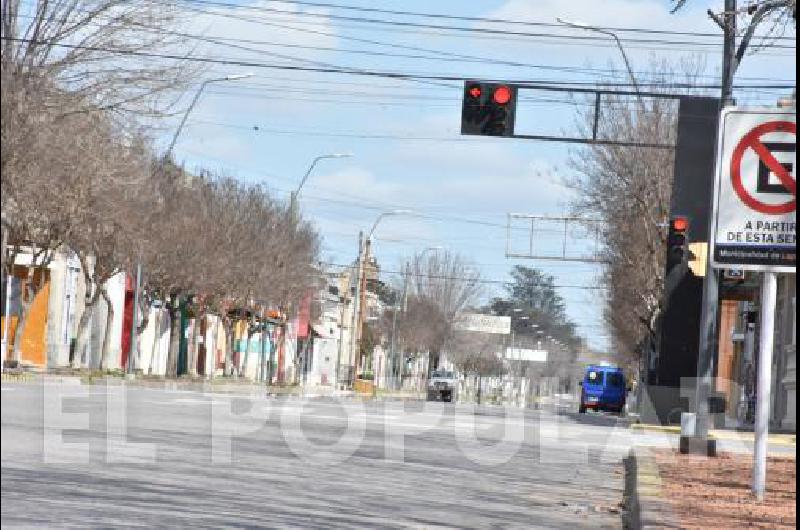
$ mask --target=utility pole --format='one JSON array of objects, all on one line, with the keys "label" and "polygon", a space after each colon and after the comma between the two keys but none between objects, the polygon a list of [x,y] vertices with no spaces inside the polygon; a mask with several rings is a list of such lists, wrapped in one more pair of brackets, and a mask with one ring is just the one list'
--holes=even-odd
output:
[{"label": "utility pole", "polygon": [[[695,435],[707,447],[710,419],[709,399],[714,381],[714,366],[719,341],[718,334],[720,271],[711,267],[708,259],[706,266],[706,272],[703,291],[702,311],[700,327],[700,341],[698,355],[696,393],[696,409],[697,413]],[[724,32],[724,49],[722,75],[722,88],[721,97],[723,107],[734,105],[733,94],[733,81],[737,66],[736,51],[737,17],[737,0],[725,0],[725,10],[721,19],[716,16],[712,17],[721,25]],[[712,237],[712,216],[709,214],[709,225],[708,238]]]},{"label": "utility pole", "polygon": [[399,311],[400,305],[399,297],[395,294],[396,298],[394,305],[392,323],[391,339],[390,344],[389,360],[388,364],[389,372],[389,383],[387,386],[394,389],[395,386],[394,381],[396,377],[396,343],[397,321],[397,316]]},{"label": "utility pole", "polygon": [[[343,349],[343,345],[345,322],[344,324],[347,299],[347,294],[341,297],[341,308],[339,322],[339,337],[337,355],[337,359],[335,369],[335,383],[334,388],[339,391],[340,381],[340,371]],[[349,280],[348,282],[348,292],[349,290]]]},{"label": "utility pole", "polygon": [[387,217],[413,213],[408,210],[392,210],[380,214],[376,219],[365,239],[363,232],[360,232],[359,239],[359,258],[357,268],[356,297],[358,306],[354,316],[354,336],[358,338],[355,341],[355,366],[356,374],[361,365],[360,358],[360,354],[363,324],[365,319],[366,293],[367,289],[366,268],[369,258],[372,238],[381,221]]},{"label": "utility pole", "polygon": [[733,84],[735,73],[738,67],[736,44],[737,28],[737,0],[725,0],[724,27],[724,45],[722,95],[722,103],[724,107],[732,106],[736,103],[733,98]]},{"label": "utility pole", "polygon": [[[364,242],[364,251],[360,266],[359,297],[359,306],[357,326],[358,326],[358,336],[356,356],[356,374],[359,370],[359,368],[363,369],[361,358],[361,354],[363,335],[363,329],[366,318],[366,314],[367,276],[367,268],[369,263],[371,248],[371,238],[367,238]],[[365,355],[364,362],[368,361]]]},{"label": "utility pole", "polygon": [[[406,315],[408,311],[408,296],[410,276],[410,264],[406,261],[404,273],[402,300],[402,309],[403,315]],[[402,390],[402,378],[404,370],[405,360],[405,341],[401,349],[399,358],[397,360],[397,384],[396,386],[398,390]]]},{"label": "utility pole", "polygon": [[363,231],[359,233],[359,239],[358,256],[356,264],[356,270],[354,286],[355,286],[355,292],[353,298],[353,306],[351,318],[350,351],[352,362],[349,366],[356,370],[358,362],[357,358],[358,352],[358,328],[361,292],[360,294],[362,267],[364,248],[364,236]]}]

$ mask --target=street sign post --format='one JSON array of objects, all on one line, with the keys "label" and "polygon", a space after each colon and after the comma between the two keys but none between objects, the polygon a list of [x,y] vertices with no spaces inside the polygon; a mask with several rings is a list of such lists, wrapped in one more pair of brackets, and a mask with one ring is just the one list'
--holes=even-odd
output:
[{"label": "street sign post", "polygon": [[720,269],[736,269],[764,272],[760,303],[761,307],[753,483],[753,491],[760,500],[765,495],[771,384],[771,376],[778,273],[796,273],[796,115],[794,110],[729,108],[722,112],[712,216],[713,228],[711,235],[711,266]]}]

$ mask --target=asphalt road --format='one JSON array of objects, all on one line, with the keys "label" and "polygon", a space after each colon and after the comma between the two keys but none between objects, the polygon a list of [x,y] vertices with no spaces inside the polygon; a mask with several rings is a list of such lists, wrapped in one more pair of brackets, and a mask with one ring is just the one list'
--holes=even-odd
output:
[{"label": "asphalt road", "polygon": [[[623,493],[622,459],[631,444],[631,433],[613,417],[564,415],[488,407],[476,408],[446,404],[379,402],[253,398],[141,388],[64,386],[48,383],[2,384],[2,527],[240,527],[345,528],[360,527],[415,528],[621,528],[619,507]],[[60,401],[59,394],[77,393]]]}]

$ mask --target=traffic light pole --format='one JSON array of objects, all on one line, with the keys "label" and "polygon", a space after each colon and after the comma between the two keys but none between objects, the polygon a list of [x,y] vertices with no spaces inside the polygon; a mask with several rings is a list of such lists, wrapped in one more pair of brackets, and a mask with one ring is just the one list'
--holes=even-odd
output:
[{"label": "traffic light pole", "polygon": [[[718,347],[718,323],[720,279],[720,270],[711,267],[709,258],[706,267],[706,272],[703,291],[702,312],[700,328],[700,341],[698,355],[696,393],[696,407],[697,415],[695,436],[707,445],[710,420],[709,400],[714,382],[714,361]],[[723,16],[724,46],[722,90],[722,107],[733,105],[733,83],[736,65],[737,0],[725,0],[725,11]],[[709,219],[708,239],[712,237],[712,226],[713,220]]]}]

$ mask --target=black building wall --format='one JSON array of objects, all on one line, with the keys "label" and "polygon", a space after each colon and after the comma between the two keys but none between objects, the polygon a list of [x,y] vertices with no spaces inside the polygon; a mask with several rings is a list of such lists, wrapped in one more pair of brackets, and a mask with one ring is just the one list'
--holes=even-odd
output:
[{"label": "black building wall", "polygon": [[[681,379],[696,377],[702,305],[703,279],[695,276],[684,266],[673,269],[666,279],[665,306],[660,323],[660,333],[655,362],[650,362],[646,382],[648,388],[652,388],[648,397],[660,421],[665,422],[671,410],[689,405],[680,396]],[[718,126],[721,107],[718,99],[702,97],[683,97],[680,102],[676,154],[670,216],[687,216],[690,222],[689,239],[692,243],[708,241],[709,222],[714,180]],[[643,410],[643,418],[648,414]]]}]

